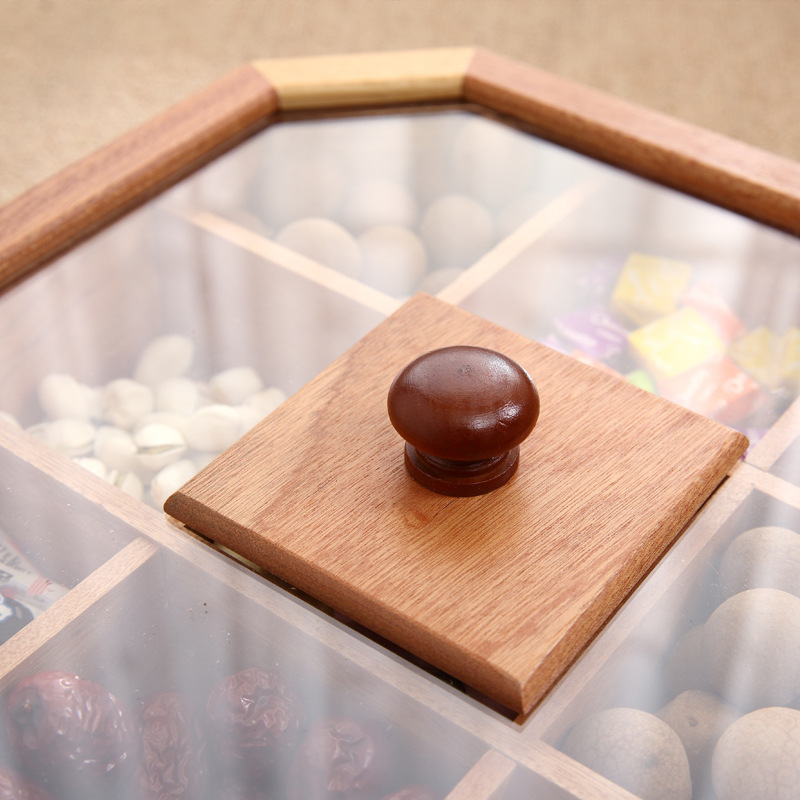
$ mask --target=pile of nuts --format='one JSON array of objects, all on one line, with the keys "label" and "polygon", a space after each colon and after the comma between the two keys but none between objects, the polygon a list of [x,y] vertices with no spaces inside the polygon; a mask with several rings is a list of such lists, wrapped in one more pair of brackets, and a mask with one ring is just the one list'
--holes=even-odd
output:
[{"label": "pile of nuts", "polygon": [[724,548],[716,570],[715,595],[719,601],[706,620],[687,629],[668,656],[664,676],[673,699],[657,711],[625,707],[606,708],[577,721],[563,742],[564,752],[645,800],[704,800],[774,800],[798,796],[800,784],[800,532],[768,524],[743,531]]},{"label": "pile of nuts", "polygon": [[153,339],[142,352],[131,377],[116,378],[100,388],[88,386],[69,374],[51,373],[40,382],[37,395],[46,419],[26,429],[29,433],[139,500],[161,509],[166,498],[285,400],[286,394],[277,387],[266,387],[257,372],[247,365],[219,371],[206,382],[187,377],[194,359],[194,343],[186,336],[175,334]]}]

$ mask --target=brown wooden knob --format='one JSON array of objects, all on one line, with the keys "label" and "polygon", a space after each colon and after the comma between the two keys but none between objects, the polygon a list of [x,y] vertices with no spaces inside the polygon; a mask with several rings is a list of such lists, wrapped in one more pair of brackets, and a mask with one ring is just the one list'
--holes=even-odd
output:
[{"label": "brown wooden knob", "polygon": [[531,433],[538,419],[540,404],[538,392],[527,372],[513,360],[493,350],[470,346],[453,346],[432,351],[415,359],[400,371],[391,385],[388,396],[388,412],[391,423],[405,441],[405,463],[410,474],[422,485],[434,491],[451,496],[472,496],[486,493],[502,486],[515,474],[518,464],[520,443]]}]

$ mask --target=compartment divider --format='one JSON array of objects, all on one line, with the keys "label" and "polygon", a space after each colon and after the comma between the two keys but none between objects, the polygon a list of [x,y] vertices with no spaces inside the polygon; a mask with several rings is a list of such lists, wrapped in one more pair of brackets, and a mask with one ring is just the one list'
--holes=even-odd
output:
[{"label": "compartment divider", "polygon": [[34,658],[38,649],[56,635],[75,622],[94,605],[102,601],[109,592],[149,562],[158,552],[156,545],[144,538],[137,538],[101,566],[4,644],[0,648],[0,685],[5,684],[5,678],[29,659]]},{"label": "compartment divider", "polygon": [[601,183],[595,179],[587,179],[576,184],[558,196],[502,240],[445,288],[436,295],[439,299],[457,305],[488,281],[535,242],[547,234],[563,220],[578,209],[596,191]]},{"label": "compartment divider", "polygon": [[479,760],[453,790],[447,796],[446,800],[500,800],[503,791],[516,767],[515,762],[494,750],[488,750]]},{"label": "compartment divider", "polygon": [[389,315],[399,308],[401,301],[328,267],[291,250],[261,235],[208,211],[199,211],[180,216],[188,222],[245,250],[269,261],[379,313]]},{"label": "compartment divider", "polygon": [[753,483],[754,487],[786,503],[794,506],[800,508],[800,486],[796,486],[791,484],[779,477],[750,466],[753,473]]},{"label": "compartment divider", "polygon": [[553,795],[543,793],[543,797],[570,798],[577,800],[638,800],[632,794],[542,741],[531,741],[526,743],[520,738],[515,743],[514,749],[505,754],[519,765],[528,769],[539,779],[553,788]]},{"label": "compartment divider", "polygon": [[778,459],[800,434],[800,397],[798,397],[754,447],[746,459],[748,463],[765,471],[770,470]]}]

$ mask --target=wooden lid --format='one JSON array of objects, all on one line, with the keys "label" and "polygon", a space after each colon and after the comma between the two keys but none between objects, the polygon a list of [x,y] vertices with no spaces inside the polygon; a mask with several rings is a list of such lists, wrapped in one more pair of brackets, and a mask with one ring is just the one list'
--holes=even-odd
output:
[{"label": "wooden lid", "polygon": [[[745,436],[584,364],[427,295],[414,297],[167,500],[164,510],[194,530],[221,543],[511,709],[527,712],[540,700],[680,532],[742,454],[748,444]],[[399,371],[422,352],[455,345],[479,346],[507,355],[533,376],[544,403],[534,432],[520,444],[519,472],[504,487],[485,495],[455,498],[429,491],[410,477],[403,463],[404,442],[389,420],[386,394]]]}]

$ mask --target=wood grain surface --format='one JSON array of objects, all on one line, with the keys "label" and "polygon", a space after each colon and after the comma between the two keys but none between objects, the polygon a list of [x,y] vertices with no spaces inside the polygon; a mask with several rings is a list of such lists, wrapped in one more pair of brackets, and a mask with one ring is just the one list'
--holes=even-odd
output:
[{"label": "wood grain surface", "polygon": [[[510,708],[528,711],[548,690],[694,514],[746,448],[745,436],[427,295],[417,295],[169,499],[164,510],[190,528],[230,548]],[[519,473],[506,487],[478,498],[449,498],[421,488],[405,473],[402,442],[386,416],[386,393],[396,373],[412,359],[429,349],[456,344],[478,345],[503,352],[529,370],[543,400],[539,424],[522,446]]]},{"label": "wood grain surface", "polygon": [[682,121],[611,96],[482,49],[477,49],[470,62],[464,84],[464,98],[521,121],[557,143],[792,233],[800,233],[800,164]]},{"label": "wood grain surface", "polygon": [[275,94],[263,76],[251,66],[245,65],[143,125],[27,192],[0,210],[0,289],[147,199],[264,125],[276,106]]},{"label": "wood grain surface", "polygon": [[0,210],[0,288],[58,254],[261,127],[276,110],[306,110],[370,106],[390,107],[434,101],[467,102],[519,121],[545,138],[771,225],[796,233],[800,232],[800,164],[582,86],[479,48],[440,49],[257,61],[239,68],[200,92],[28,192]]},{"label": "wood grain surface", "polygon": [[800,102],[800,18],[795,0],[579,0],[540,2],[525,0],[439,0],[434,4],[415,0],[340,0],[279,0],[255,3],[251,0],[118,0],[106,3],[90,0],[63,2],[0,0],[4,23],[0,28],[3,79],[0,83],[0,173],[0,203],[7,201],[249,59],[303,57],[316,54],[372,52],[480,44],[495,51],[800,161],[800,128],[795,121]]},{"label": "wood grain surface", "polygon": [[276,91],[281,110],[302,110],[446,101],[456,101],[462,99],[464,77],[473,54],[473,48],[444,48],[427,50],[369,53],[255,61],[253,65],[262,72]]}]

